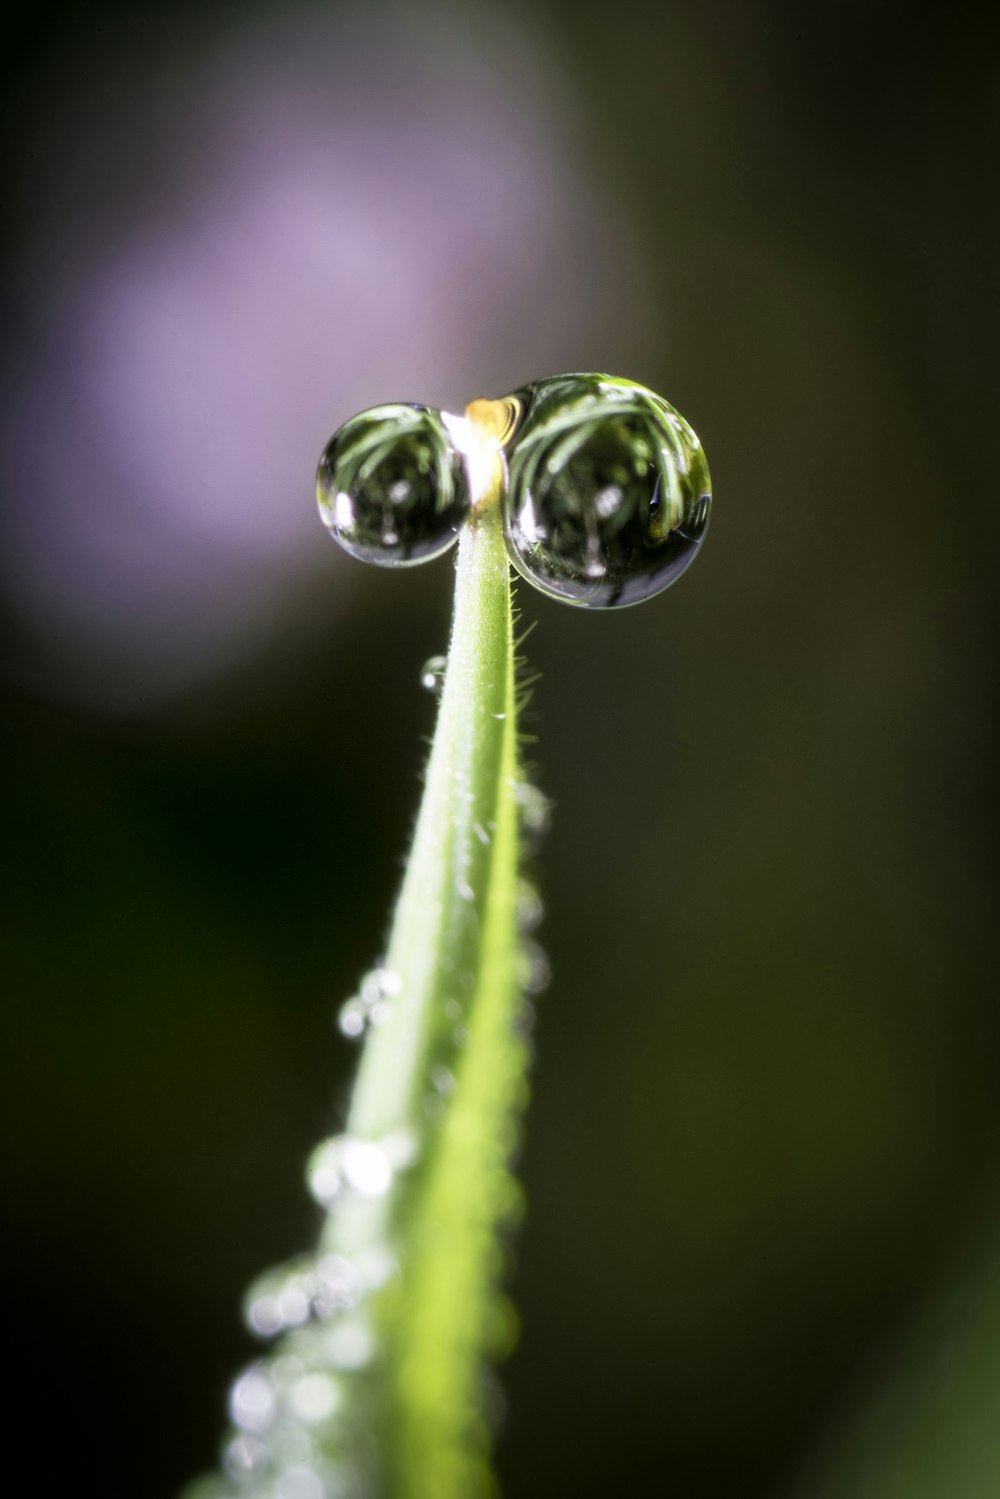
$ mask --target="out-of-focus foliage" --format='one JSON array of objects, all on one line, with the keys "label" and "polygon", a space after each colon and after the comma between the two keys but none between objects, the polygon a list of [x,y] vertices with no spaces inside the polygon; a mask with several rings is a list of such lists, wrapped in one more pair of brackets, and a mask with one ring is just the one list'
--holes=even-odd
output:
[{"label": "out-of-focus foliage", "polygon": [[[688,415],[710,452],[717,510],[693,578],[645,609],[588,617],[520,591],[537,687],[538,758],[557,811],[543,859],[552,986],[538,1009],[536,1088],[523,1167],[529,1205],[515,1286],[525,1330],[505,1380],[511,1411],[499,1458],[509,1495],[671,1491],[759,1499],[793,1489],[884,1369],[907,1371],[912,1321],[941,1286],[980,1275],[963,1245],[995,1178],[997,1025],[991,972],[995,869],[991,828],[996,524],[992,413],[996,244],[996,17],[968,5],[926,22],[895,7],[635,3],[622,17],[592,4],[547,4],[388,13],[314,10],[304,47],[297,11],[260,7],[251,46],[245,9],[30,6],[8,38],[3,469],[8,616],[2,781],[8,885],[5,1199],[21,1426],[40,1423],[35,1489],[64,1488],[68,1450],[78,1488],[163,1499],[214,1456],[226,1381],[250,1352],[236,1315],[240,1287],[315,1233],[300,1174],[311,1142],[341,1122],[351,1058],[329,1022],[381,946],[433,712],[418,671],[445,642],[452,580],[446,563],[387,580],[334,555],[313,514],[311,471],[330,429],[371,401],[415,398],[447,406],[563,368],[609,368],[650,384]],[[919,1427],[948,1450],[947,1406],[924,1401]]]}]

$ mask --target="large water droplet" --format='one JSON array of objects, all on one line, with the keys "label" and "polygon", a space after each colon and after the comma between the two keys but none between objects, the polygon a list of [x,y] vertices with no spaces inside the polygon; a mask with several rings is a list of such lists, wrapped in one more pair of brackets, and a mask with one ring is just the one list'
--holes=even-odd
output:
[{"label": "large water droplet", "polygon": [[470,505],[465,465],[436,409],[418,404],[389,404],[366,409],[343,424],[328,442],[317,470],[317,496],[321,517],[335,539],[356,558],[384,565],[408,565],[439,555],[454,543]]},{"label": "large water droplet", "polygon": [[434,655],[426,661],[421,669],[420,680],[423,687],[431,692],[439,693],[443,687],[447,668],[447,657],[443,655]]},{"label": "large water droplet", "polygon": [[697,435],[667,401],[634,382],[598,374],[573,374],[540,381],[521,392],[526,414],[508,453],[509,483],[502,510],[508,552],[519,573],[544,592],[570,603],[594,608],[626,605],[644,601],[672,583],[691,563],[705,537],[712,498],[708,466]]}]

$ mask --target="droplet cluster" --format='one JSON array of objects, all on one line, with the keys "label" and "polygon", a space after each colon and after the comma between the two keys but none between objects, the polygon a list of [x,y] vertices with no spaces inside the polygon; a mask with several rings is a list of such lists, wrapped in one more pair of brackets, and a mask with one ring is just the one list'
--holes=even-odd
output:
[{"label": "droplet cluster", "polygon": [[[371,1471],[371,1434],[365,1427],[364,1402],[358,1399],[357,1381],[366,1379],[378,1356],[373,1300],[399,1273],[398,1258],[386,1242],[368,1242],[362,1231],[359,1248],[348,1253],[324,1248],[265,1273],[251,1287],[244,1301],[244,1318],[249,1331],[259,1339],[276,1342],[272,1353],[249,1364],[232,1383],[229,1399],[230,1430],[222,1446],[222,1474],[200,1481],[186,1492],[185,1499],[361,1499],[370,1492],[366,1475]],[[308,1163],[307,1178],[313,1196],[329,1214],[360,1215],[384,1197],[418,1156],[417,1141],[402,1130],[382,1141],[339,1135],[318,1146]]]},{"label": "droplet cluster", "polygon": [[[592,608],[619,607],[647,600],[676,580],[694,559],[705,537],[711,505],[711,482],[704,452],[694,430],[666,400],[636,382],[600,374],[573,374],[536,381],[498,403],[506,412],[501,445],[507,480],[501,498],[501,514],[508,557],[523,577],[546,594],[567,603]],[[472,489],[465,466],[473,459],[458,446],[466,422],[422,405],[385,405],[358,414],[333,435],[318,466],[317,491],[321,515],[334,537],[357,558],[386,565],[407,564],[438,555],[453,543],[470,510]],[[425,684],[436,690],[439,680],[428,662]],[[492,403],[472,402],[467,412]]]}]

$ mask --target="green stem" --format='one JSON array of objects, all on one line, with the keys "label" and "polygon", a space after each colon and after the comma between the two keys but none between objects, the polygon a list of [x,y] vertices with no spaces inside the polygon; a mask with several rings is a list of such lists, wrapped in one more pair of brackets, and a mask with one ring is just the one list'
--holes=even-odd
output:
[{"label": "green stem", "polygon": [[385,1022],[369,1033],[349,1117],[349,1136],[366,1139],[415,1139],[420,1153],[411,1180],[361,1218],[356,1211],[329,1219],[327,1246],[348,1253],[387,1238],[399,1244],[401,1277],[382,1305],[378,1436],[385,1492],[395,1499],[466,1499],[487,1486],[486,1441],[478,1394],[479,1362],[502,1320],[495,1294],[497,1225],[517,1202],[508,1168],[514,1117],[523,1092],[526,1047],[514,1029],[521,1008],[515,910],[518,868],[518,772],[511,594],[496,502],[479,505],[459,542],[453,630],[441,702],[412,849],[396,911],[386,961],[402,985]]},{"label": "green stem", "polygon": [[215,1478],[190,1490],[188,1499],[267,1499],[286,1494],[315,1499],[471,1499],[496,1491],[489,1469],[489,1434],[480,1384],[483,1363],[509,1343],[512,1317],[497,1291],[502,1262],[499,1231],[517,1210],[518,1192],[509,1165],[527,1088],[521,977],[525,958],[517,933],[519,811],[523,798],[517,751],[511,594],[499,513],[501,466],[494,445],[481,466],[490,475],[460,537],[450,651],[423,797],[384,965],[362,987],[371,1016],[345,1133],[319,1147],[310,1165],[311,1186],[328,1210],[317,1253],[263,1276],[248,1296],[248,1323],[263,1336],[279,1335],[272,1353],[239,1376],[230,1395],[234,1422],[224,1459],[235,1483]]}]

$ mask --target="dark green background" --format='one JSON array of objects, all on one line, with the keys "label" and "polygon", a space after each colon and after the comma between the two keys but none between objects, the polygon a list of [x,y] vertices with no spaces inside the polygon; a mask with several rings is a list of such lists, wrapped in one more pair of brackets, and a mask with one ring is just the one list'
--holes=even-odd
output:
[{"label": "dark green background", "polygon": [[[593,191],[631,214],[654,272],[648,365],[628,373],[666,394],[703,435],[716,488],[713,528],[699,561],[678,587],[645,608],[594,616],[518,591],[539,683],[527,725],[556,818],[541,859],[553,984],[539,1004],[536,1072],[523,1169],[529,1207],[513,1284],[525,1330],[503,1379],[510,1408],[498,1460],[510,1499],[670,1492],[687,1498],[781,1496],[961,1252],[996,1178],[997,1129],[993,793],[996,361],[997,26],[987,7],[956,6],[932,23],[904,5],[548,4],[530,16],[582,100]],[[448,562],[402,575],[366,574],[344,615],[307,635],[290,627],[238,671],[157,711],[125,717],[70,707],[42,685],[6,695],[2,779],[11,925],[3,962],[12,1026],[3,1094],[9,1374],[24,1405],[9,1420],[8,1461],[28,1445],[35,1492],[166,1497],[213,1458],[228,1377],[251,1350],[237,1320],[241,1290],[264,1265],[309,1244],[317,1219],[301,1184],[304,1156],[342,1109],[353,1059],[330,1017],[381,947],[433,714],[417,670],[447,635]],[[39,5],[23,12],[3,67],[11,174],[26,170],[17,114],[76,50],[135,41],[135,7]],[[185,13],[160,7],[143,16],[151,48],[185,35]],[[241,17],[214,7],[210,21],[222,37]],[[316,454],[302,453],[302,505]],[[8,199],[8,245],[23,232]]]}]

